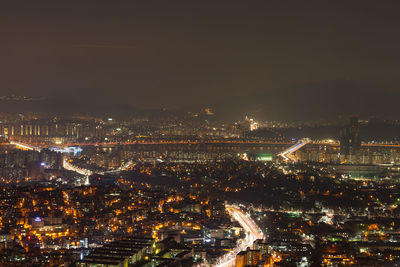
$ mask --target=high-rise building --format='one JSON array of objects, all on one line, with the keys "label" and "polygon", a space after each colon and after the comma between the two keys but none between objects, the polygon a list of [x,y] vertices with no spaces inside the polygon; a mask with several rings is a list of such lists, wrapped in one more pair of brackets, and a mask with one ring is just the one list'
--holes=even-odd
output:
[{"label": "high-rise building", "polygon": [[350,119],[350,124],[343,127],[341,131],[340,132],[340,153],[343,155],[356,155],[360,151],[361,145],[360,133],[359,126],[358,117],[356,116],[351,116]]},{"label": "high-rise building", "polygon": [[246,251],[242,251],[237,254],[236,259],[236,267],[255,266],[261,265],[262,261],[262,255],[260,250],[257,250],[251,249],[248,247]]}]

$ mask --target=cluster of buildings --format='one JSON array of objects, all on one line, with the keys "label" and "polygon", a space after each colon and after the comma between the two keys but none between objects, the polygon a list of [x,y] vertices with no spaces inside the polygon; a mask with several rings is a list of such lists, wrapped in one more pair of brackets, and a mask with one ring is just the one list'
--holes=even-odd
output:
[{"label": "cluster of buildings", "polygon": [[263,240],[258,239],[253,242],[252,248],[249,247],[245,250],[240,252],[236,255],[235,264],[236,267],[257,266],[263,266],[267,267],[270,266],[274,266],[274,262],[280,262],[280,256],[273,251],[271,249],[270,245]]},{"label": "cluster of buildings", "polygon": [[63,154],[48,149],[44,149],[40,151],[35,151],[19,150],[14,147],[6,145],[0,147],[0,182],[9,183],[15,183],[35,181],[46,180],[52,179],[61,176],[63,163]]},{"label": "cluster of buildings", "polygon": [[339,143],[333,140],[329,140],[322,142],[317,142],[311,143],[305,146],[300,150],[295,153],[298,161],[319,168],[323,168],[327,170],[332,174],[349,178],[366,179],[372,179],[388,177],[399,177],[400,153],[400,145],[396,143],[361,143],[360,126],[357,117],[350,117],[350,122],[341,129]]},{"label": "cluster of buildings", "polygon": [[285,211],[258,210],[254,212],[254,217],[259,219],[261,225],[267,235],[266,239],[262,241],[260,245],[253,245],[252,249],[239,253],[236,257],[236,266],[271,266],[272,259],[278,260],[277,264],[295,266],[309,266],[313,264],[320,266],[381,266],[388,263],[395,265],[400,260],[398,226],[399,221],[398,217],[390,216],[381,217],[361,216],[340,213],[334,210],[328,210],[317,213]]},{"label": "cluster of buildings", "polygon": [[47,121],[36,120],[32,121],[24,121],[13,123],[0,123],[0,135],[7,137],[11,140],[16,140],[29,143],[40,144],[59,144],[73,143],[87,139],[98,140],[102,140],[106,135],[107,130],[103,123],[88,122],[82,121]]},{"label": "cluster of buildings", "polygon": [[122,119],[118,120],[111,117],[106,117],[102,118],[90,116],[84,116],[78,115],[61,117],[44,114],[33,114],[29,113],[19,114],[8,114],[0,113],[0,135],[9,139],[39,145],[62,145],[83,142],[121,142],[134,140],[138,137],[148,136],[149,137],[177,137],[183,139],[196,137],[205,138],[238,138],[244,135],[245,131],[249,130],[248,127],[233,123],[229,124],[218,122],[213,119],[213,114],[210,110],[199,113],[189,113],[177,116],[172,116],[165,114],[159,114],[152,119],[137,117]]},{"label": "cluster of buildings", "polygon": [[10,186],[1,188],[0,193],[0,262],[24,266],[32,261],[51,266],[68,266],[69,263],[76,262],[77,266],[124,266],[138,262],[145,266],[158,266],[184,260],[193,264],[197,262],[212,262],[225,253],[236,246],[236,241],[244,235],[242,228],[231,220],[225,209],[224,202],[203,194],[177,192],[154,189],[147,185],[134,185],[120,180],[121,186],[102,184],[81,187],[40,185],[21,187]]},{"label": "cluster of buildings", "polygon": [[[398,180],[400,176],[400,147],[396,144],[369,144],[361,142],[359,121],[355,117],[341,130],[339,142],[310,142],[294,153],[299,162],[284,162],[278,154],[292,145],[295,141],[270,140],[257,138],[246,138],[244,132],[255,131],[264,124],[251,119],[233,125],[219,124],[212,120],[212,111],[208,110],[200,114],[189,114],[182,119],[173,118],[163,121],[137,120],[133,122],[83,117],[64,119],[24,116],[0,121],[0,252],[0,263],[11,263],[18,267],[33,262],[48,266],[66,266],[71,263],[81,267],[114,266],[204,266],[217,264],[228,254],[236,251],[235,266],[311,265],[331,266],[355,264],[373,266],[400,260],[400,198]],[[256,241],[246,249],[238,248],[248,233],[226,212],[225,201],[244,203],[254,220],[263,231],[265,239]],[[75,155],[61,149],[71,144],[81,144],[82,153]],[[17,149],[17,142],[33,145],[41,149]],[[274,123],[272,128],[286,126]],[[72,167],[65,170],[67,162]]]},{"label": "cluster of buildings", "polygon": [[156,242],[153,238],[139,237],[132,236],[104,244],[104,245],[91,251],[84,259],[77,261],[76,266],[81,267],[110,266],[114,267],[133,266],[175,266],[186,260],[188,260],[191,264],[191,250],[172,242],[168,239],[162,241]]}]

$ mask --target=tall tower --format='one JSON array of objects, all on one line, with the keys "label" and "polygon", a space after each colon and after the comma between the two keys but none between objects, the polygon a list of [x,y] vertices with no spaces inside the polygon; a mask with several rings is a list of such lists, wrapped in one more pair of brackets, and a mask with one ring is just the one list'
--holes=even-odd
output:
[{"label": "tall tower", "polygon": [[356,116],[352,116],[348,119],[350,119],[350,123],[341,129],[340,134],[340,150],[341,154],[346,155],[355,155],[359,152],[361,147],[361,143],[358,117]]}]

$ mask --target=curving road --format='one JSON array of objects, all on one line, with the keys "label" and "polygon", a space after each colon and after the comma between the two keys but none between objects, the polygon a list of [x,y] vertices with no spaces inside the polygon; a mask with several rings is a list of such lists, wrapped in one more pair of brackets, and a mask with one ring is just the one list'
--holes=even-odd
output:
[{"label": "curving road", "polygon": [[89,176],[87,175],[91,175],[94,173],[90,170],[78,167],[72,164],[68,161],[68,157],[64,157],[63,162],[63,168],[68,170],[76,172],[82,175]]},{"label": "curving road", "polygon": [[241,251],[247,248],[252,246],[254,241],[258,239],[263,239],[263,234],[261,230],[253,220],[244,212],[239,208],[235,206],[227,205],[226,204],[226,208],[231,217],[238,221],[241,226],[242,226],[246,233],[246,237],[238,242],[238,246],[233,250],[231,252],[224,255],[215,266],[220,267],[230,267],[235,266],[236,255]]},{"label": "curving road", "polygon": [[307,144],[311,142],[311,140],[307,139],[301,139],[295,144],[278,155],[282,157],[283,157],[285,161],[290,161],[288,160],[297,161],[296,157],[292,154],[294,153],[301,148]]}]

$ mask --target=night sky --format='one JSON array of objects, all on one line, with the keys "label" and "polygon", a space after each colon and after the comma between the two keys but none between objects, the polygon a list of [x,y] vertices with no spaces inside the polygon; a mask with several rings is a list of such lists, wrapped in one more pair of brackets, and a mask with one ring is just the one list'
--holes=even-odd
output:
[{"label": "night sky", "polygon": [[0,95],[15,94],[46,97],[55,101],[73,101],[90,107],[94,102],[98,105],[130,105],[142,108],[179,108],[213,106],[216,110],[260,114],[268,118],[299,118],[337,115],[343,113],[400,117],[397,101],[400,96],[399,84],[400,50],[400,8],[399,1],[178,1],[26,1],[3,1],[0,5]]}]

